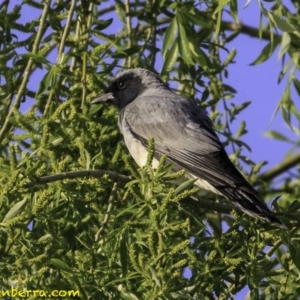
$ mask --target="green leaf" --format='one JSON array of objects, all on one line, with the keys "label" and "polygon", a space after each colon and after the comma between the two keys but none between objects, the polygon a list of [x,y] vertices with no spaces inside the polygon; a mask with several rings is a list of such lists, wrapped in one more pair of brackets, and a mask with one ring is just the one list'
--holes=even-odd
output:
[{"label": "green leaf", "polygon": [[188,180],[183,183],[177,187],[175,191],[174,190],[174,195],[176,195],[189,188],[199,179],[197,178],[189,180]]},{"label": "green leaf", "polygon": [[172,69],[177,60],[178,56],[178,40],[176,39],[172,46],[170,50],[167,54],[165,60],[161,73],[161,76],[163,80],[166,80],[167,75]]},{"label": "green leaf", "polygon": [[294,78],[293,79],[293,83],[296,90],[299,96],[300,96],[300,83],[298,79]]},{"label": "green leaf", "polygon": [[214,265],[216,266],[211,267],[209,271],[211,272],[216,271],[222,270],[226,268],[224,265],[219,265],[221,266]]},{"label": "green leaf", "polygon": [[182,21],[179,14],[178,16],[177,14],[177,23],[179,30],[179,34],[178,38],[179,44],[179,51],[184,61],[188,64],[193,65],[192,55],[191,54],[189,46],[188,48],[189,41],[187,38],[185,29],[182,23]]},{"label": "green leaf", "polygon": [[285,20],[279,17],[273,13],[272,12],[268,12],[268,15],[269,17],[278,28],[284,32],[294,32],[296,30],[293,25],[289,23]]},{"label": "green leaf", "polygon": [[120,293],[121,297],[121,299],[128,300],[138,300],[140,299],[131,292],[127,292],[122,289]]},{"label": "green leaf", "polygon": [[19,123],[18,123],[16,118],[15,117],[11,117],[10,116],[9,121],[13,126],[18,127],[19,125]]},{"label": "green leaf", "polygon": [[271,204],[274,208],[276,212],[280,212],[280,208],[278,204],[279,199],[283,196],[279,195],[277,196],[273,199]]},{"label": "green leaf", "polygon": [[234,22],[239,22],[238,13],[238,5],[237,0],[231,0],[230,3],[230,13],[233,18],[236,21]]},{"label": "green leaf", "polygon": [[279,42],[278,40],[275,40],[274,43],[271,42],[266,45],[263,49],[259,56],[255,59],[256,60],[249,65],[251,66],[256,65],[261,63],[267,60],[272,54],[276,48]]},{"label": "green leaf", "polygon": [[88,112],[88,116],[92,116],[93,115],[101,109],[103,105],[91,105]]},{"label": "green leaf", "polygon": [[292,59],[290,60],[289,61],[289,62],[285,64],[281,70],[281,72],[279,74],[278,79],[278,83],[280,83],[286,73],[294,63]]},{"label": "green leaf", "polygon": [[13,218],[17,215],[22,212],[26,205],[28,200],[27,198],[18,202],[14,205],[13,206],[5,216],[3,220],[4,221],[5,221],[9,220]]},{"label": "green leaf", "polygon": [[157,286],[160,287],[161,287],[161,284],[156,272],[155,271],[150,265],[149,268],[151,272],[153,278],[156,283]]},{"label": "green leaf", "polygon": [[21,57],[28,58],[32,59],[35,63],[40,64],[44,64],[48,66],[50,66],[50,63],[45,57],[35,53],[29,52],[21,55],[23,56]]},{"label": "green leaf", "polygon": [[[203,217],[200,215],[199,214],[198,210],[194,210],[191,206],[190,202],[186,203],[183,201],[181,201],[180,205],[180,209],[184,211],[186,215],[189,215],[193,220],[193,222],[196,222],[199,226],[199,231],[201,228],[205,228],[205,224],[203,220]],[[197,206],[197,204],[194,205]],[[184,204],[186,205],[183,205]]]},{"label": "green leaf", "polygon": [[165,58],[167,51],[172,43],[173,43],[174,46],[174,41],[176,36],[177,30],[177,25],[176,18],[174,17],[171,22],[169,27],[167,29],[164,38],[162,50],[162,54],[163,58]]},{"label": "green leaf", "polygon": [[176,2],[174,2],[169,5],[169,6],[172,10],[176,10],[178,5],[178,3]]},{"label": "green leaf", "polygon": [[280,46],[280,50],[278,54],[278,57],[281,58],[288,50],[290,46],[291,40],[290,34],[286,33],[288,32],[283,32],[282,36],[282,40]]},{"label": "green leaf", "polygon": [[[263,13],[260,14],[259,27],[258,25],[259,31],[258,33],[260,41],[262,40],[263,31],[264,27],[263,17]],[[248,0],[249,2],[252,0]]]},{"label": "green leaf", "polygon": [[127,260],[128,262],[127,255],[127,242],[124,236],[126,234],[123,233],[122,237],[121,235],[120,246],[120,260],[122,269],[122,273],[124,277],[127,275]]},{"label": "green leaf", "polygon": [[199,13],[196,15],[194,15],[186,11],[182,11],[181,14],[182,14],[189,20],[194,24],[198,25],[204,28],[210,28],[212,27],[212,23],[210,19],[205,18],[201,12],[197,12]]},{"label": "green leaf", "polygon": [[56,138],[51,141],[52,145],[57,146],[61,144],[65,139],[62,137],[58,137],[60,138]]},{"label": "green leaf", "polygon": [[46,234],[42,236],[38,239],[38,243],[39,243],[49,240],[53,238],[52,234],[48,233],[49,234]]},{"label": "green leaf", "polygon": [[232,87],[226,84],[222,84],[222,86],[225,92],[226,91],[232,93],[237,93],[237,91]]},{"label": "green leaf", "polygon": [[283,141],[289,141],[289,139],[284,135],[278,132],[278,131],[271,130],[269,131],[264,135],[267,137],[272,138]]},{"label": "green leaf", "polygon": [[290,243],[289,244],[289,250],[291,257],[293,261],[293,262],[300,272],[300,245],[295,243],[296,242],[292,242]]},{"label": "green leaf", "polygon": [[[127,208],[122,209],[116,216],[116,218],[119,218],[124,215],[130,215],[130,216],[136,213],[137,210],[136,207],[139,207],[139,203],[135,203],[137,204],[132,205]],[[111,212],[110,214],[114,214],[116,211],[115,212]],[[136,180],[134,181],[139,182],[139,180]]]},{"label": "green leaf", "polygon": [[133,55],[134,54],[138,53],[141,49],[143,47],[139,46],[132,46],[132,47],[125,49],[124,49],[119,52],[114,53],[111,57],[116,58],[125,58]]},{"label": "green leaf", "polygon": [[293,213],[299,210],[300,208],[300,201],[298,200],[294,200],[289,206],[287,209],[287,212],[289,212]]},{"label": "green leaf", "polygon": [[188,44],[188,46],[191,51],[193,57],[196,62],[205,70],[207,69],[208,60],[204,52],[197,46],[192,42],[194,41],[189,41]]},{"label": "green leaf", "polygon": [[218,3],[218,5],[213,14],[214,15],[221,11],[230,1],[231,0],[219,0]]},{"label": "green leaf", "polygon": [[66,263],[59,259],[55,258],[51,258],[50,263],[57,269],[61,269],[59,270],[65,271],[69,273],[74,273],[74,270],[67,265]]},{"label": "green leaf", "polygon": [[257,174],[260,170],[262,166],[266,165],[267,163],[266,161],[262,161],[258,163],[253,167],[252,172],[253,174]]},{"label": "green leaf", "polygon": [[290,89],[285,89],[284,93],[281,99],[280,104],[281,111],[283,118],[290,128],[292,130],[293,130],[291,124],[291,117],[292,107],[293,103],[290,97]]},{"label": "green leaf", "polygon": [[246,129],[246,125],[245,121],[242,121],[240,124],[239,128],[236,134],[236,137],[239,138],[243,135],[247,133],[248,131]]},{"label": "green leaf", "polygon": [[292,130],[291,123],[291,115],[289,111],[282,107],[281,111],[282,115],[282,116],[284,120],[289,126]]},{"label": "green leaf", "polygon": [[100,31],[108,27],[112,24],[113,20],[113,18],[111,18],[107,20],[98,20],[94,23],[99,24],[95,26],[94,29],[95,30]]},{"label": "green leaf", "polygon": [[209,95],[209,90],[205,89],[202,94],[201,98],[201,102],[206,101],[208,99]]},{"label": "green leaf", "polygon": [[230,113],[231,113],[231,117],[230,119],[231,121],[234,120],[235,116],[239,114],[242,111],[248,107],[251,103],[251,101],[247,101],[243,103],[242,104],[237,106],[233,106],[233,107]]},{"label": "green leaf", "polygon": [[48,71],[40,82],[38,89],[36,93],[36,97],[44,92],[51,84],[54,79],[54,74],[51,69],[50,71]]}]

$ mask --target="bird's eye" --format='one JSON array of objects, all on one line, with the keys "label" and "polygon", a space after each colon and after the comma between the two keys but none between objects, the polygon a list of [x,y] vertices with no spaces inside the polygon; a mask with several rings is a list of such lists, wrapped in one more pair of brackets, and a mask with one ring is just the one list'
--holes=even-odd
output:
[{"label": "bird's eye", "polygon": [[119,90],[121,90],[125,88],[125,82],[123,81],[121,81],[117,83],[117,86]]}]

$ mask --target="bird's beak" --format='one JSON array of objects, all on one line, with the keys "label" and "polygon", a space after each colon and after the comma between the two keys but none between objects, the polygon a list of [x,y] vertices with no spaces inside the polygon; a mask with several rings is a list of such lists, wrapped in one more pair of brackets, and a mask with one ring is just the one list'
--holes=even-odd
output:
[{"label": "bird's beak", "polygon": [[91,101],[91,104],[97,104],[104,103],[110,101],[114,101],[115,99],[115,98],[112,93],[105,93],[107,94],[103,94],[98,96]]}]

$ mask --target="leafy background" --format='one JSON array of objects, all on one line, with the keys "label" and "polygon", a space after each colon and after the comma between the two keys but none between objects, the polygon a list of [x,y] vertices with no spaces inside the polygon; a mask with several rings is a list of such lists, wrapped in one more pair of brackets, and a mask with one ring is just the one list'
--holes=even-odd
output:
[{"label": "leafy background", "polygon": [[[299,293],[299,246],[297,228],[299,201],[299,112],[297,101],[300,85],[297,78],[299,65],[299,18],[297,2],[291,2],[288,8],[279,1],[258,2],[262,20],[253,28],[239,23],[238,1],[186,2],[159,1],[139,2],[122,2],[76,1],[67,2],[3,1],[0,5],[0,66],[1,86],[0,95],[1,189],[0,216],[1,288],[54,289],[79,290],[81,299],[234,299],[236,294],[246,286],[250,289],[250,299],[297,299]],[[157,171],[148,167],[138,169],[125,148],[116,124],[117,116],[115,108],[106,106],[90,107],[90,100],[104,90],[119,69],[138,67],[160,71],[163,80],[168,80],[176,92],[206,107],[234,162],[248,172],[244,175],[258,187],[262,199],[273,199],[281,194],[272,205],[290,229],[283,231],[240,214],[222,197],[195,191],[190,182],[175,188],[171,181],[183,173],[169,174],[170,167],[162,160]],[[291,140],[288,155],[276,166],[259,175],[263,162],[253,161],[246,141],[247,123],[240,115],[251,107],[249,99],[237,102],[235,95],[239,87],[226,83],[236,59],[236,51],[228,45],[244,36],[268,41],[253,64],[256,69],[276,51],[283,65],[278,79],[287,83],[284,93],[278,100],[277,115],[281,116],[290,132],[281,133],[270,130],[268,134],[272,139]],[[38,14],[25,23],[21,18],[32,11]]]}]

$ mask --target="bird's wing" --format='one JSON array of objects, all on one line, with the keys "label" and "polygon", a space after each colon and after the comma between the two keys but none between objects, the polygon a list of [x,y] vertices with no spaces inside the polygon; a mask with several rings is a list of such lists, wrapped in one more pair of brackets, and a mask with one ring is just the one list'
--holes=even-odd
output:
[{"label": "bird's wing", "polygon": [[204,110],[197,105],[182,98],[172,93],[172,97],[164,96],[160,96],[153,100],[153,96],[142,96],[137,99],[128,105],[123,113],[124,120],[134,137],[140,141],[144,147],[147,147],[148,139],[152,137],[155,141],[156,159],[162,154],[166,154],[168,158],[193,175],[205,180],[220,191],[229,187],[241,189],[248,193],[255,194],[257,193],[243,177],[229,159],[219,139],[213,129],[212,123]]}]

